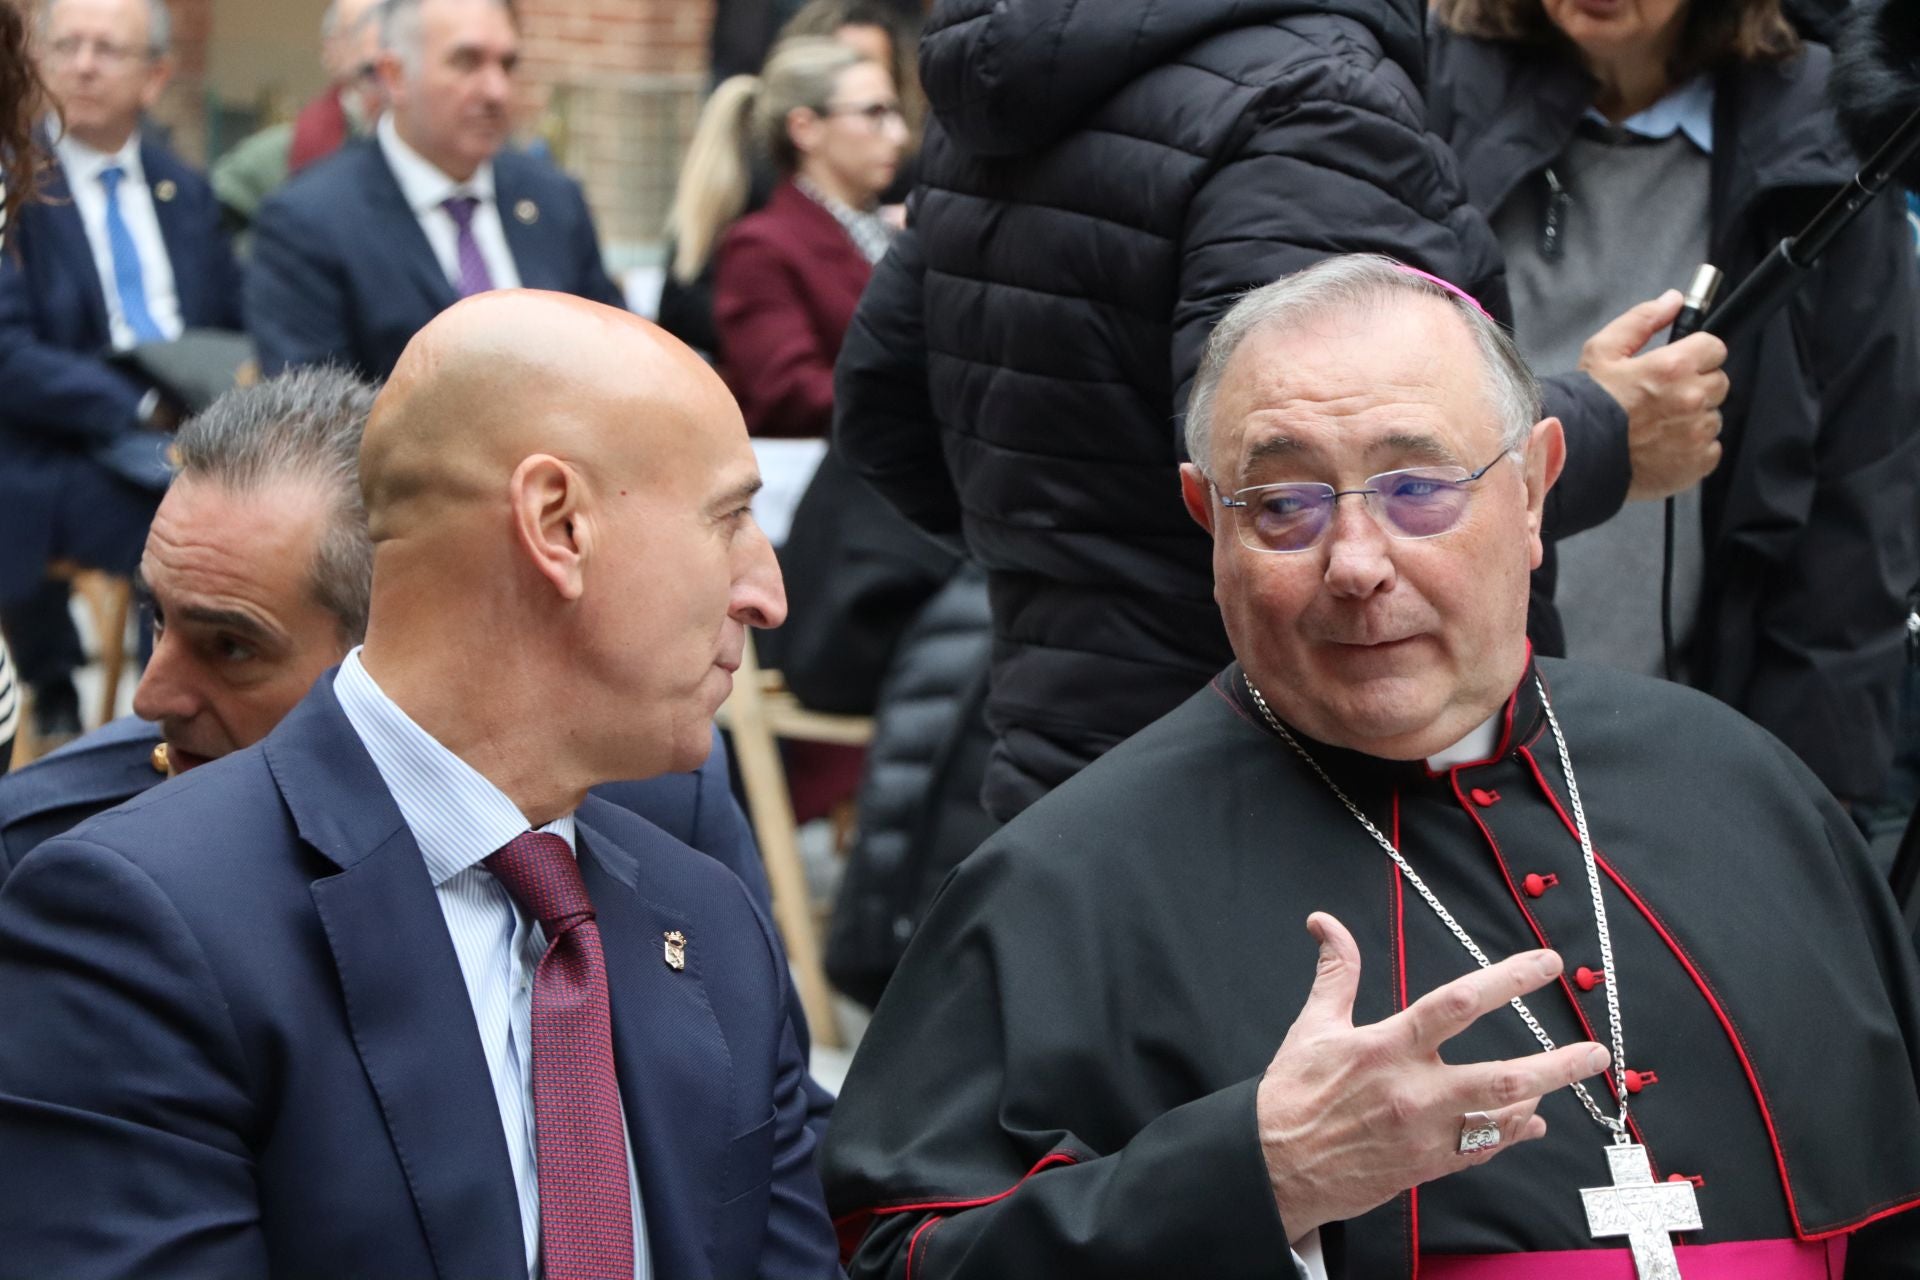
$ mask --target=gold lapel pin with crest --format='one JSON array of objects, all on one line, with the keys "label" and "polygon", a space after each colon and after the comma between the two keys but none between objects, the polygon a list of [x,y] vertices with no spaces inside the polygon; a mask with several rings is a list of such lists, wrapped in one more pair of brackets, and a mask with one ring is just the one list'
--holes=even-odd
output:
[{"label": "gold lapel pin with crest", "polygon": [[664,934],[664,961],[669,967],[677,972],[684,970],[686,963],[685,953],[687,942],[686,935],[677,929]]},{"label": "gold lapel pin with crest", "polygon": [[177,185],[172,179],[163,179],[154,186],[154,195],[160,202],[169,202],[174,199],[178,191]]},{"label": "gold lapel pin with crest", "polygon": [[514,216],[525,225],[532,225],[538,221],[540,215],[538,205],[531,199],[524,198],[517,201],[513,207]]}]

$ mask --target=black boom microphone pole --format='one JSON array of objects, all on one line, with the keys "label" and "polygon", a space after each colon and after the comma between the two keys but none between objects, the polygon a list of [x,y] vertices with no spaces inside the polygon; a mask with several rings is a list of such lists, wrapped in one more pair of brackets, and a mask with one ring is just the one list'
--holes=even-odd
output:
[{"label": "black boom microphone pole", "polygon": [[1731,345],[1757,329],[1784,304],[1832,242],[1895,178],[1920,190],[1920,164],[1908,167],[1920,151],[1920,4],[1910,0],[1866,0],[1855,4],[1836,42],[1830,90],[1837,115],[1857,154],[1871,157],[1851,182],[1841,189],[1799,234],[1780,242],[1763,262],[1711,311],[1703,327]]},{"label": "black boom microphone pole", "polygon": [[1708,314],[1703,328],[1723,339],[1730,347],[1756,330],[1786,302],[1834,239],[1882,192],[1892,179],[1920,150],[1920,110],[1915,110],[1874,153],[1864,166],[1797,235],[1782,240],[1750,275]]}]

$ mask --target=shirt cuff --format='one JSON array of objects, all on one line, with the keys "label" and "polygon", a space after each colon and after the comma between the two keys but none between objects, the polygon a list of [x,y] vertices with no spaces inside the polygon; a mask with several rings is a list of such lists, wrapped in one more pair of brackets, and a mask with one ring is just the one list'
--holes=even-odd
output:
[{"label": "shirt cuff", "polygon": [[1315,1229],[1302,1237],[1292,1248],[1292,1258],[1299,1280],[1328,1280],[1319,1230]]}]

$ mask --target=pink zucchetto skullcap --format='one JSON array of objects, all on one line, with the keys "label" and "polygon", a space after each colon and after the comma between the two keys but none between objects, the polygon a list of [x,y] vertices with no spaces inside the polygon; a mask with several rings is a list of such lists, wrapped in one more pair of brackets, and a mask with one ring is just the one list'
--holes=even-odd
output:
[{"label": "pink zucchetto skullcap", "polygon": [[1409,265],[1396,261],[1391,264],[1398,271],[1430,283],[1467,303],[1475,311],[1492,323],[1493,318],[1477,300],[1461,288],[1444,279]]}]

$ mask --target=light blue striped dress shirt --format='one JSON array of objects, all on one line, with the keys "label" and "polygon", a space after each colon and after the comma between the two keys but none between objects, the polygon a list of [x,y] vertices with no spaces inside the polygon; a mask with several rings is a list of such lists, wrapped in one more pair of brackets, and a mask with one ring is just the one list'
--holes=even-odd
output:
[{"label": "light blue striped dress shirt", "polygon": [[[528,829],[528,820],[504,793],[420,727],[380,689],[361,664],[357,647],[343,661],[332,688],[421,850],[464,977],[501,1118],[519,1202],[529,1277],[540,1280],[538,1184],[530,1051],[532,980],[546,945],[542,930],[481,864],[486,857]],[[636,1280],[646,1280],[650,1273],[638,1177],[629,1130],[625,1135],[635,1236]],[[575,821],[570,814],[538,829],[561,837],[575,849]]]}]

